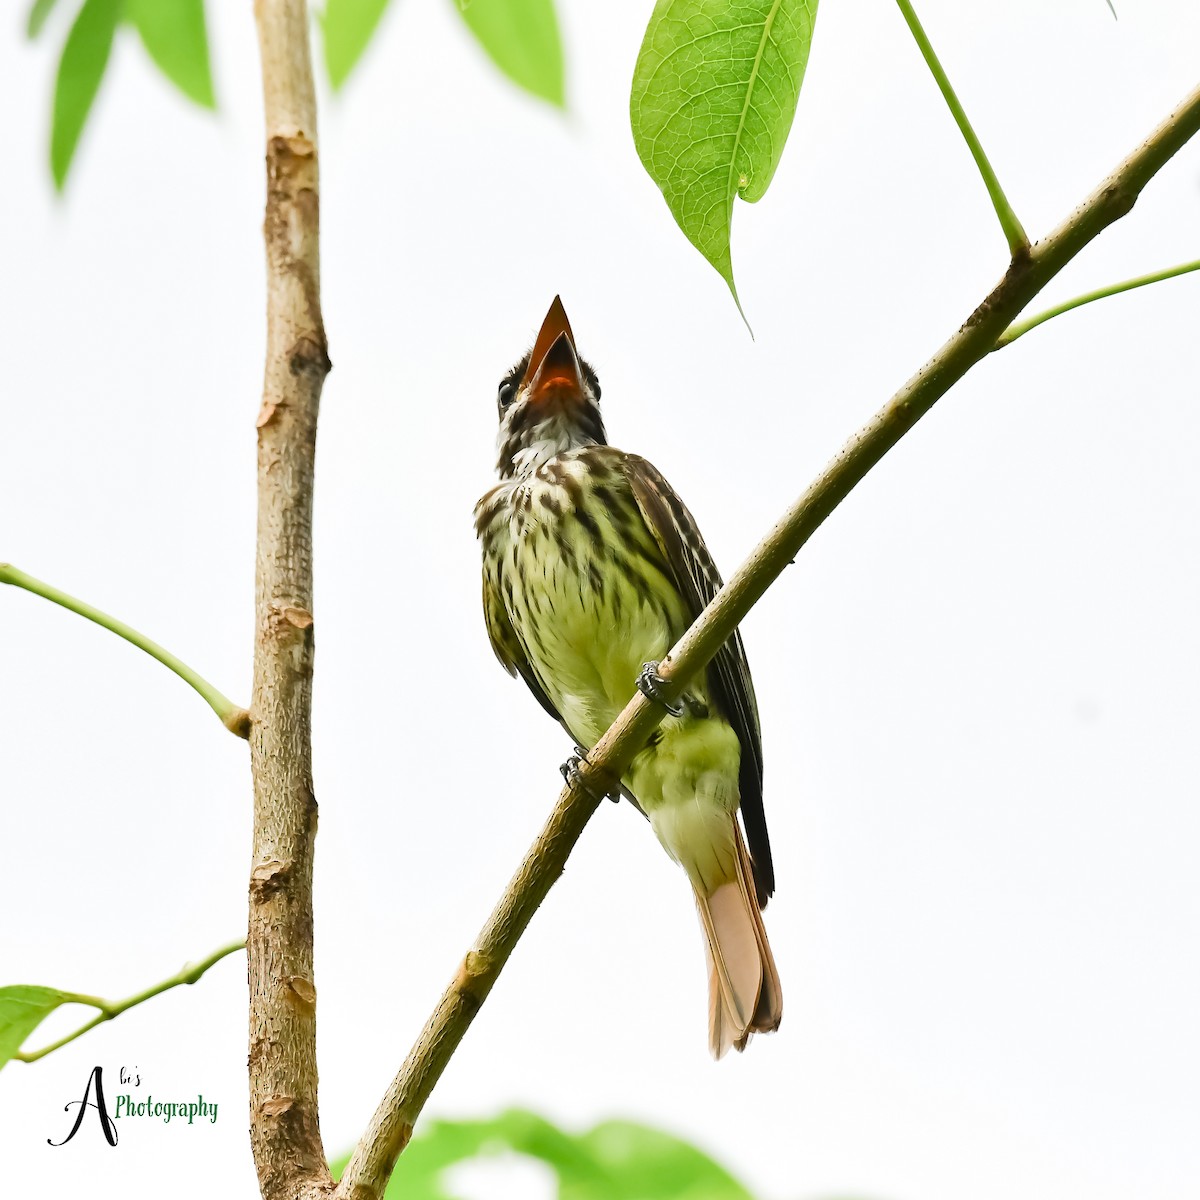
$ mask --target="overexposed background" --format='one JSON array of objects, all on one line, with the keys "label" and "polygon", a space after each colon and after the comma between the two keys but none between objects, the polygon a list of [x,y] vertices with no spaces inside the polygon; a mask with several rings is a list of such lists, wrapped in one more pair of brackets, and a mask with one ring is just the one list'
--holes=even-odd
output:
[{"label": "overexposed background", "polygon": [[[629,1115],[693,1138],[771,1200],[853,1194],[880,1200],[1176,1200],[1200,1190],[1200,956],[1199,552],[1200,282],[1192,276],[1067,315],[979,366],[837,512],[744,624],[763,717],[768,810],[780,886],[766,917],[788,998],[782,1031],[717,1065],[705,1053],[703,953],[688,888],[631,809],[604,804],[431,1100],[430,1115],[479,1116],[518,1102],[572,1126]],[[321,813],[316,879],[322,1128],[331,1155],[350,1146],[558,791],[567,739],[493,660],[482,625],[471,506],[492,479],[495,385],[561,291],[583,352],[599,369],[611,439],[652,459],[680,489],[727,572],[859,424],[957,327],[1004,269],[1004,243],[972,163],[895,7],[884,0],[826,2],[790,144],[768,197],[735,211],[734,260],[753,343],[718,277],[686,243],[636,158],[628,128],[628,82],[650,5],[562,3],[570,108],[565,118],[514,91],[467,38],[448,2],[396,2],[351,85],[322,108],[323,299],[334,367],[324,395],[317,495],[315,774]],[[263,344],[261,111],[250,5],[209,5],[220,112],[213,118],[177,99],[131,35],[122,36],[63,200],[53,196],[45,163],[50,89],[66,11],[33,48],[10,12],[0,43],[7,136],[0,295],[6,380],[0,418],[0,555],[155,636],[238,700],[250,689],[255,439]],[[0,978],[123,997],[241,931],[251,822],[247,756],[189,689],[124,642],[32,596],[0,593],[0,727],[4,728]],[[13,1195],[256,1195],[246,1133],[244,969],[236,958],[30,1068],[15,1063],[0,1075],[0,1142]],[[995,6],[924,0],[920,13],[1026,227],[1034,237],[1054,226],[1197,82],[1200,9],[1186,0],[1120,4],[1116,23],[1101,0]],[[1049,301],[1197,256],[1200,145],[1191,145],[1043,297]],[[123,1122],[116,1152],[93,1135],[50,1149],[92,1064],[136,1066],[155,1096],[218,1100],[215,1126]],[[530,1197],[546,1183],[474,1174],[473,1195]]]}]

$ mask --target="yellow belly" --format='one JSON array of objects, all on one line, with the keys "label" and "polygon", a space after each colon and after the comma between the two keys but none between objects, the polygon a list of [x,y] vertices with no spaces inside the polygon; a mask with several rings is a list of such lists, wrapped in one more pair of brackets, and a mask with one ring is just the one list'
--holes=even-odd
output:
[{"label": "yellow belly", "polygon": [[[641,555],[620,556],[612,551],[623,540],[605,517],[598,517],[599,537],[587,531],[567,512],[557,516],[539,502],[537,491],[554,485],[534,482],[528,517],[520,530],[510,529],[504,570],[512,589],[510,618],[543,685],[574,737],[586,747],[594,744],[632,697],[642,663],[662,658],[690,623],[680,598],[661,570],[653,568]],[[641,571],[641,580],[631,578],[631,571]]]}]

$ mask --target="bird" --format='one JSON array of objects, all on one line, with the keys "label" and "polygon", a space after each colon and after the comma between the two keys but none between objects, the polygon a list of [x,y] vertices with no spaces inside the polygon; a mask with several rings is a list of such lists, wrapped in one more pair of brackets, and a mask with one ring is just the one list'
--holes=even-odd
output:
[{"label": "bird", "polygon": [[[760,911],[774,891],[774,870],[762,799],[762,748],[756,699],[740,634],[736,632],[676,702],[666,701],[658,665],[723,584],[691,513],[661,473],[645,459],[609,445],[599,405],[601,389],[595,370],[579,355],[561,297],[555,297],[533,345],[498,384],[497,483],[478,500],[473,514],[483,559],[483,610],[491,646],[504,669],[521,678],[548,714],[563,725],[584,757],[639,689],[669,710],[622,775],[619,791],[642,812],[666,852],[689,876],[705,939],[709,985],[708,1048],[718,1060],[732,1047],[743,1051],[753,1033],[777,1030],[783,1010],[780,981]],[[577,757],[563,766],[568,777],[580,767]]]}]

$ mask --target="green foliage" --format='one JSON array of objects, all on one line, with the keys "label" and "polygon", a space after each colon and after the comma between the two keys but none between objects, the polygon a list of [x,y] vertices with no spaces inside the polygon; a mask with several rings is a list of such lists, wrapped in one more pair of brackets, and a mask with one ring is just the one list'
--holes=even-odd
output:
[{"label": "green foliage", "polygon": [[[124,19],[136,28],[148,53],[164,75],[190,99],[207,108],[215,107],[203,0],[84,0],[66,39],[59,62],[55,87],[50,150],[52,176],[57,189],[62,190],[83,130],[106,71],[117,26]],[[27,29],[30,38],[38,36],[56,0],[36,0],[28,12]]]},{"label": "green foliage", "polygon": [[35,0],[30,9],[27,20],[27,36],[32,39],[37,37],[57,0]]},{"label": "green foliage", "polygon": [[147,51],[160,70],[190,99],[206,108],[216,107],[209,59],[203,0],[124,0],[126,19],[136,28]]},{"label": "green foliage", "polygon": [[52,988],[30,985],[14,985],[0,988],[0,1068],[7,1064],[19,1051],[26,1038],[47,1016],[62,1004],[73,1002],[75,997]]},{"label": "green foliage", "polygon": [[[464,21],[494,63],[515,83],[536,96],[560,107],[564,105],[564,70],[562,46],[553,0],[457,0],[456,5]],[[341,87],[354,69],[375,31],[390,0],[327,0],[321,20],[326,67],[335,90]]]},{"label": "green foliage", "polygon": [[390,0],[326,0],[324,11],[320,16],[326,67],[333,87],[337,90],[344,84],[365,50]]},{"label": "green foliage", "polygon": [[817,0],[657,0],[635,67],[631,97],[631,121],[636,149],[683,232],[725,279],[736,300],[730,245],[734,196],[753,203],[765,194],[782,154],[793,118],[811,44]]},{"label": "green foliage", "polygon": [[62,189],[82,131],[105,72],[121,7],[120,0],[85,0],[67,37],[60,60],[55,86],[50,151],[52,176],[57,189]]},{"label": "green foliage", "polygon": [[[83,0],[64,44],[57,71],[51,132],[51,171],[56,188],[62,191],[83,131],[105,75],[117,26],[124,21],[136,29],[145,48],[161,72],[188,98],[206,108],[216,107],[205,18],[204,0]],[[559,107],[564,106],[564,68],[562,44],[553,0],[458,0],[456,5],[464,21],[494,63],[518,86]],[[345,83],[376,31],[389,0],[327,0],[320,18],[326,67],[335,90]],[[28,11],[27,32],[32,39],[40,34],[57,0],[34,0]]]},{"label": "green foliage", "polygon": [[[471,1122],[429,1121],[401,1156],[385,1194],[387,1200],[453,1200],[440,1181],[441,1174],[452,1165],[491,1152],[510,1150],[544,1161],[557,1174],[560,1200],[752,1200],[751,1193],[724,1169],[693,1146],[670,1135],[633,1122],[608,1121],[579,1136],[564,1131],[534,1113],[513,1108],[491,1120]],[[335,1176],[341,1176],[349,1155],[331,1165]]]},{"label": "green foliage", "polygon": [[458,0],[457,6],[466,24],[496,65],[514,82],[534,95],[560,107],[565,105],[563,49],[553,0]]}]

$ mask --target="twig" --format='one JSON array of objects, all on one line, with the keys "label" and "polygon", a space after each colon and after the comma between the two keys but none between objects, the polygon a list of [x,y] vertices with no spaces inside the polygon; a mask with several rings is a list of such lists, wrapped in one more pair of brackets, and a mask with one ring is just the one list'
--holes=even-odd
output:
[{"label": "twig", "polygon": [[1049,320],[1077,308],[1095,301],[1192,272],[1200,270],[1200,260],[1191,262],[1157,272],[1144,275],[1091,291],[1048,309],[1030,318],[1014,323],[998,340],[994,349],[999,349],[1010,344],[1026,333]]},{"label": "twig", "polygon": [[1015,258],[1027,251],[1029,243],[1026,233],[1007,198],[975,132],[909,0],[897,0],[898,6],[969,148],[986,188],[1008,243],[1010,254]]},{"label": "twig", "polygon": [[[710,659],[814,532],[863,477],[966,372],[989,353],[1004,330],[1037,293],[1103,229],[1129,212],[1144,185],[1200,127],[1200,89],[1196,90],[1059,229],[1012,264],[1004,278],[971,315],[963,326],[843,449],[821,475],[789,509],[674,648],[660,668],[672,700]],[[577,783],[563,790],[547,823],[426,1024],[360,1140],[335,1193],[344,1200],[377,1200],[428,1096],[490,990],[537,907],[559,875],[574,844],[613,776],[618,778],[666,712],[639,692],[593,749]]]},{"label": "twig", "polygon": [[219,949],[197,963],[185,965],[180,971],[157,984],[121,1001],[107,1001],[91,996],[69,993],[64,1003],[78,1003],[99,1009],[98,1015],[61,1039],[36,1051],[15,1053],[12,1058],[16,1061],[32,1063],[61,1048],[97,1026],[118,1016],[122,1013],[172,988],[195,983],[218,961],[246,947],[242,938]]},{"label": "twig", "polygon": [[256,633],[252,704],[255,719],[250,739],[254,792],[254,829],[249,897],[248,966],[250,993],[249,1063],[251,1142],[263,1200],[294,1200],[323,1193],[331,1184],[318,1124],[312,897],[312,869],[317,807],[312,785],[310,728],[314,639],[312,608],[312,510],[316,429],[321,389],[330,367],[319,299],[317,130],[306,4],[301,0],[256,0],[255,13],[262,64],[266,135],[267,192],[264,231],[267,260],[267,347],[262,406],[258,418],[258,521],[256,563]]},{"label": "twig", "polygon": [[25,573],[9,563],[0,563],[0,582],[22,588],[80,615],[121,637],[159,661],[193,688],[209,705],[228,729],[244,739],[249,736],[250,716],[245,709],[233,703],[205,679],[170,652],[125,623],[58,589]]}]

